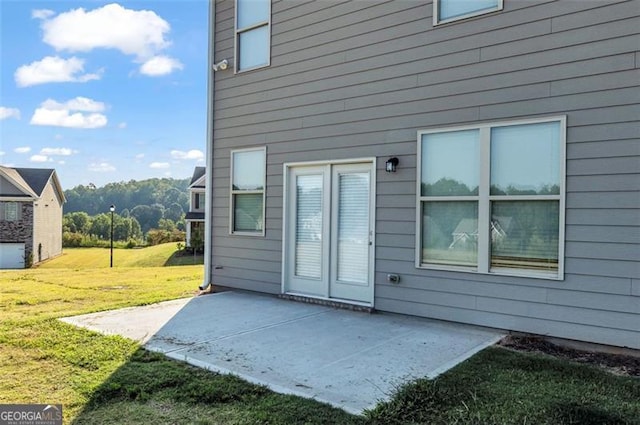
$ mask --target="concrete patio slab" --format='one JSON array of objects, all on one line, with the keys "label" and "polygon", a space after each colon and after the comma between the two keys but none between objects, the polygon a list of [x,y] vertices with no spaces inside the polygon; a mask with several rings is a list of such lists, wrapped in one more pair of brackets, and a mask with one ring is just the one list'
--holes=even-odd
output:
[{"label": "concrete patio slab", "polygon": [[284,300],[264,295],[235,292],[224,292],[190,299],[179,300],[148,306],[92,314],[62,319],[66,322],[109,334],[117,334],[143,342],[146,348],[210,370],[237,375],[252,382],[265,385],[278,392],[298,395],[323,401],[357,414],[388,398],[404,383],[422,377],[435,377],[484,348],[497,342],[504,334],[494,330],[393,314],[370,314]]}]

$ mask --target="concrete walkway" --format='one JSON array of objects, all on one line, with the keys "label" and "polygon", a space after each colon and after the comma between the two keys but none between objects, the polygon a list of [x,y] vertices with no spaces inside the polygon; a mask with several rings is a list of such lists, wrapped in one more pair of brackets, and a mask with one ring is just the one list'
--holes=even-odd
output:
[{"label": "concrete walkway", "polygon": [[142,342],[146,348],[209,370],[235,374],[251,382],[265,385],[277,392],[298,395],[323,401],[357,414],[388,398],[404,383],[422,377],[435,377],[484,348],[495,343],[504,335],[493,330],[393,314],[368,314],[284,300],[264,295],[234,292],[224,292],[195,298],[171,301],[149,306],[110,311],[66,318],[62,321],[108,334],[117,334]]}]

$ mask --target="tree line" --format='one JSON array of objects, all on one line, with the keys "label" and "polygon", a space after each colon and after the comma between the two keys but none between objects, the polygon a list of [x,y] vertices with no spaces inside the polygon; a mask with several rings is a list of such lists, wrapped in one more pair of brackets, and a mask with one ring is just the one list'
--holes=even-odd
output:
[{"label": "tree line", "polygon": [[66,203],[64,207],[65,214],[63,218],[63,246],[100,246],[111,241],[111,204],[115,207],[113,218],[113,239],[121,245],[134,246],[142,244],[154,244],[173,241],[183,241],[185,226],[184,217],[189,208],[188,179],[153,178],[141,181],[132,180],[127,182],[110,183],[100,188],[92,184],[80,185],[65,191]]},{"label": "tree line", "polygon": [[92,217],[98,217],[102,214],[108,214],[111,205],[115,205],[115,213],[124,218],[135,218],[140,226],[142,233],[147,233],[150,229],[159,228],[161,219],[170,220],[177,224],[182,220],[189,207],[189,196],[188,191],[189,179],[154,178],[140,181],[131,180],[127,182],[110,183],[102,187],[97,187],[93,184],[77,186],[64,192],[67,200],[64,206],[65,213],[83,212]]}]

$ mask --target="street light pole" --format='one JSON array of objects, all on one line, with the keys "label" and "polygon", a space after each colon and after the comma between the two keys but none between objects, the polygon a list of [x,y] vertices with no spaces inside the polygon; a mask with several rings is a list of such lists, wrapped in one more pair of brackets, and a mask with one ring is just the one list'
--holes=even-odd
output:
[{"label": "street light pole", "polygon": [[113,235],[114,229],[114,216],[115,206],[111,205],[109,209],[111,213],[111,220],[110,241],[110,266],[112,269],[113,265],[113,239],[114,233]]}]

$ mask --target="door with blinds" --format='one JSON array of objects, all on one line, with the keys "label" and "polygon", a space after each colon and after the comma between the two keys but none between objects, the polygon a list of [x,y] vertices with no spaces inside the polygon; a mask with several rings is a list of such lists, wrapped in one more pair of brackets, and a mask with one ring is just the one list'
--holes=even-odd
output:
[{"label": "door with blinds", "polygon": [[285,292],[303,295],[373,304],[373,289],[372,274],[373,254],[372,185],[373,163],[357,164],[343,164],[288,168],[287,191],[288,202],[286,206],[287,230],[285,241]]}]

